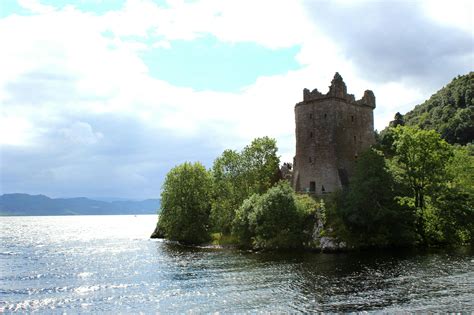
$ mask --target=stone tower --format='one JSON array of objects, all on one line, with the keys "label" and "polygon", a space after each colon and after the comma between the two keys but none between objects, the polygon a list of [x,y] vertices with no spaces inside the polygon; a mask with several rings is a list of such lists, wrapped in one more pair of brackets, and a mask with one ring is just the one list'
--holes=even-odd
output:
[{"label": "stone tower", "polygon": [[307,88],[303,90],[303,101],[295,105],[296,139],[296,154],[294,158],[293,174],[292,179],[294,190],[301,192],[308,192],[318,195],[333,192],[347,185],[354,170],[358,154],[367,149],[375,142],[374,132],[373,113],[375,106],[375,97],[372,91],[366,90],[362,99],[356,101],[353,94],[347,94],[347,88],[341,76],[337,72],[332,81],[327,94],[322,94],[316,89],[310,92]]}]

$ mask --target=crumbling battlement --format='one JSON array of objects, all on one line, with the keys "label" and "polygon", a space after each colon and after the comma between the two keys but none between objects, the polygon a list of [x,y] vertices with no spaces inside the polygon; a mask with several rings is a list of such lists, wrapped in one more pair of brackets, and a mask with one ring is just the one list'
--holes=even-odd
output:
[{"label": "crumbling battlement", "polygon": [[356,101],[353,94],[348,94],[346,85],[338,72],[337,71],[332,81],[327,94],[323,94],[316,89],[310,90],[305,88],[303,91],[303,102],[298,104],[303,104],[308,102],[319,101],[323,101],[329,98],[336,98],[341,99],[349,103],[356,104],[362,106],[368,106],[375,109],[375,98],[374,93],[370,90],[366,90],[362,98]]}]

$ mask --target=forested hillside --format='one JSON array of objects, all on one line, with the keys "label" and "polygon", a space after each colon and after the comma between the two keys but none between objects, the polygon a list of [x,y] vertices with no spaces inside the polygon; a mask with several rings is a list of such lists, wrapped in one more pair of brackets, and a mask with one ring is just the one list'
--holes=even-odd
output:
[{"label": "forested hillside", "polygon": [[436,130],[447,142],[452,144],[456,143],[464,145],[474,140],[474,72],[465,75],[454,78],[450,83],[434,94],[426,101],[404,115],[403,119],[407,126],[417,126],[425,130],[430,129]]}]

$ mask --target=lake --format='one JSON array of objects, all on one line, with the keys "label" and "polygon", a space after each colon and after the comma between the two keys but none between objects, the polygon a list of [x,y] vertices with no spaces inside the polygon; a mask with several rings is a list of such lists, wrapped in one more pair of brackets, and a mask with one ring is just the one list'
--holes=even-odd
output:
[{"label": "lake", "polygon": [[402,311],[474,311],[474,250],[467,247],[446,250],[418,250],[374,251],[334,254],[304,253],[254,253],[229,249],[189,248],[149,239],[158,217],[154,215],[131,216],[1,217],[0,272],[0,312],[73,312],[126,313],[147,312],[173,313],[192,312],[198,313],[219,312],[326,312],[371,311],[395,312]]}]

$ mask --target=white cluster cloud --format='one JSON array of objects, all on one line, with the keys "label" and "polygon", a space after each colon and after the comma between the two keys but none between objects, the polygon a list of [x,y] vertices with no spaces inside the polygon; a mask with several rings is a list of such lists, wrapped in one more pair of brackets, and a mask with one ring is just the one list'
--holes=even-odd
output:
[{"label": "white cluster cloud", "polygon": [[[283,161],[291,161],[294,148],[294,126],[293,105],[302,99],[302,88],[316,88],[324,93],[335,71],[342,73],[350,92],[361,98],[365,89],[373,89],[377,97],[376,128],[382,129],[397,111],[404,112],[434,92],[425,86],[416,86],[405,80],[374,81],[360,76],[360,71],[351,54],[325,33],[311,14],[307,3],[293,0],[269,1],[229,1],[207,0],[189,2],[173,0],[163,7],[150,0],[128,0],[122,9],[99,15],[68,6],[61,9],[45,5],[37,0],[20,0],[19,4],[32,12],[31,16],[12,15],[0,20],[0,36],[2,43],[0,54],[0,118],[2,151],[16,147],[31,147],[34,153],[49,145],[100,147],[102,151],[75,151],[79,156],[67,160],[68,165],[53,165],[57,160],[38,166],[38,173],[62,183],[75,174],[82,179],[86,170],[112,168],[107,176],[133,180],[135,186],[112,187],[108,193],[145,197],[142,187],[151,184],[150,173],[163,175],[174,162],[180,162],[183,146],[167,144],[167,140],[196,139],[195,149],[211,148],[217,152],[228,147],[238,149],[253,138],[266,135],[277,138]],[[300,50],[296,57],[302,68],[279,75],[258,77],[254,84],[244,87],[238,92],[195,91],[190,87],[174,86],[151,75],[138,53],[153,47],[172,47],[174,40],[197,40],[207,34],[227,43],[252,42],[270,49],[299,46]],[[135,146],[138,138],[123,139],[124,134],[135,134],[129,130],[114,130],[98,123],[105,117],[113,117],[118,121],[135,121],[129,128],[138,128],[148,134],[142,137],[152,142]],[[438,14],[447,7],[438,2],[433,7],[424,2],[430,17],[463,30],[472,26],[472,14],[465,14],[463,21]],[[136,157],[125,161],[104,150],[115,149],[113,142],[131,141],[124,145]],[[76,161],[92,155],[99,156],[96,164]],[[29,189],[21,186],[4,187],[5,190]],[[339,1],[342,10],[354,4]],[[154,141],[160,144],[161,148],[150,148]],[[451,16],[456,16],[458,11],[451,10]],[[160,155],[156,151],[168,151]],[[194,154],[191,159],[202,155]]]}]

